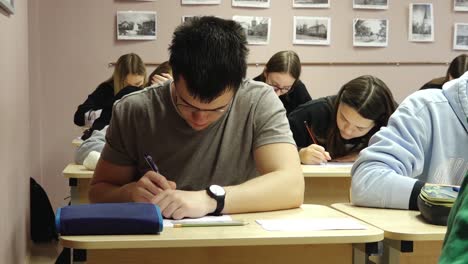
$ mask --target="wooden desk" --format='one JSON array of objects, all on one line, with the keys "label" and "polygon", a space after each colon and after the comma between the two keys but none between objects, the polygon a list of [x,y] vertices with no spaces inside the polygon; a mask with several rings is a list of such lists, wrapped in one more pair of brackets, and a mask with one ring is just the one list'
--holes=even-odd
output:
[{"label": "wooden desk", "polygon": [[384,243],[384,250],[383,263],[436,263],[440,255],[442,244],[446,231],[446,227],[428,224],[423,219],[418,211],[358,207],[350,204],[333,204],[332,207],[383,230],[385,238]]},{"label": "wooden desk", "polygon": [[303,174],[305,178],[305,184],[304,203],[315,204],[330,205],[334,203],[345,202],[349,202],[349,197],[351,182],[351,167],[344,167],[332,168],[325,166],[318,166],[302,165]]},{"label": "wooden desk", "polygon": [[270,212],[232,215],[233,219],[241,219],[250,223],[245,226],[217,227],[167,228],[159,235],[96,236],[61,236],[60,241],[63,247],[85,250],[86,263],[225,263],[269,263],[273,264],[312,263],[317,260],[321,263],[365,263],[366,256],[363,252],[364,248],[376,248],[376,242],[383,240],[383,231],[370,225],[363,223],[367,228],[366,230],[337,230],[293,232],[289,231],[266,231],[254,221],[258,219],[276,219],[281,218],[296,219],[319,218],[350,218],[347,215],[325,206],[317,205],[303,205],[302,208]]},{"label": "wooden desk", "polygon": [[94,172],[85,168],[83,165],[72,164],[68,164],[65,168],[62,173],[63,173],[64,177],[69,179],[70,192],[71,196],[71,204],[84,204],[89,203],[88,196],[89,185]]}]

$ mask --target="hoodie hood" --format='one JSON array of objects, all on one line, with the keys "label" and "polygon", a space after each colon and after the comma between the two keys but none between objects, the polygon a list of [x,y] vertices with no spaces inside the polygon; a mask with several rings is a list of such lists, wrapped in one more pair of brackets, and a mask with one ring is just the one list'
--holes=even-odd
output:
[{"label": "hoodie hood", "polygon": [[444,84],[443,89],[443,94],[447,99],[451,107],[464,127],[466,132],[468,133],[468,72],[466,72],[459,78],[451,81]]}]

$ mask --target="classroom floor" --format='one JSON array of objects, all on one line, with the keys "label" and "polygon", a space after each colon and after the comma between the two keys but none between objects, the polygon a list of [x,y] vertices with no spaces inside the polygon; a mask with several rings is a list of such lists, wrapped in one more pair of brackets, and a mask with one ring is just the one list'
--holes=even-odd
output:
[{"label": "classroom floor", "polygon": [[62,250],[62,249],[58,243],[59,242],[53,242],[55,243],[37,244],[31,243],[30,248],[30,254],[29,263],[34,264],[46,264],[55,263],[55,261]]}]

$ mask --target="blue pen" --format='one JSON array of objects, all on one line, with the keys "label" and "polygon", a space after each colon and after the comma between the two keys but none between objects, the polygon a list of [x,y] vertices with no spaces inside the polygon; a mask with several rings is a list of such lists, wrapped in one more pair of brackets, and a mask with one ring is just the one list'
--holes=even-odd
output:
[{"label": "blue pen", "polygon": [[461,187],[452,187],[453,191],[458,192],[459,192],[460,188]]},{"label": "blue pen", "polygon": [[153,158],[148,154],[144,154],[144,158],[147,163],[153,171],[158,173],[159,171],[159,170],[154,161],[153,162]]}]

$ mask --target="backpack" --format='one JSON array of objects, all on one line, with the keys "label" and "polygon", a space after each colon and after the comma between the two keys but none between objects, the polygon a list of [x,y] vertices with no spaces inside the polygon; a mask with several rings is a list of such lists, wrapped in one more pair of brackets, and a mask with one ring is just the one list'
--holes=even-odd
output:
[{"label": "backpack", "polygon": [[42,187],[32,178],[30,178],[30,227],[31,239],[36,243],[46,242],[50,242],[54,240],[58,240],[58,236],[55,225],[55,215],[48,197],[46,193]]}]

